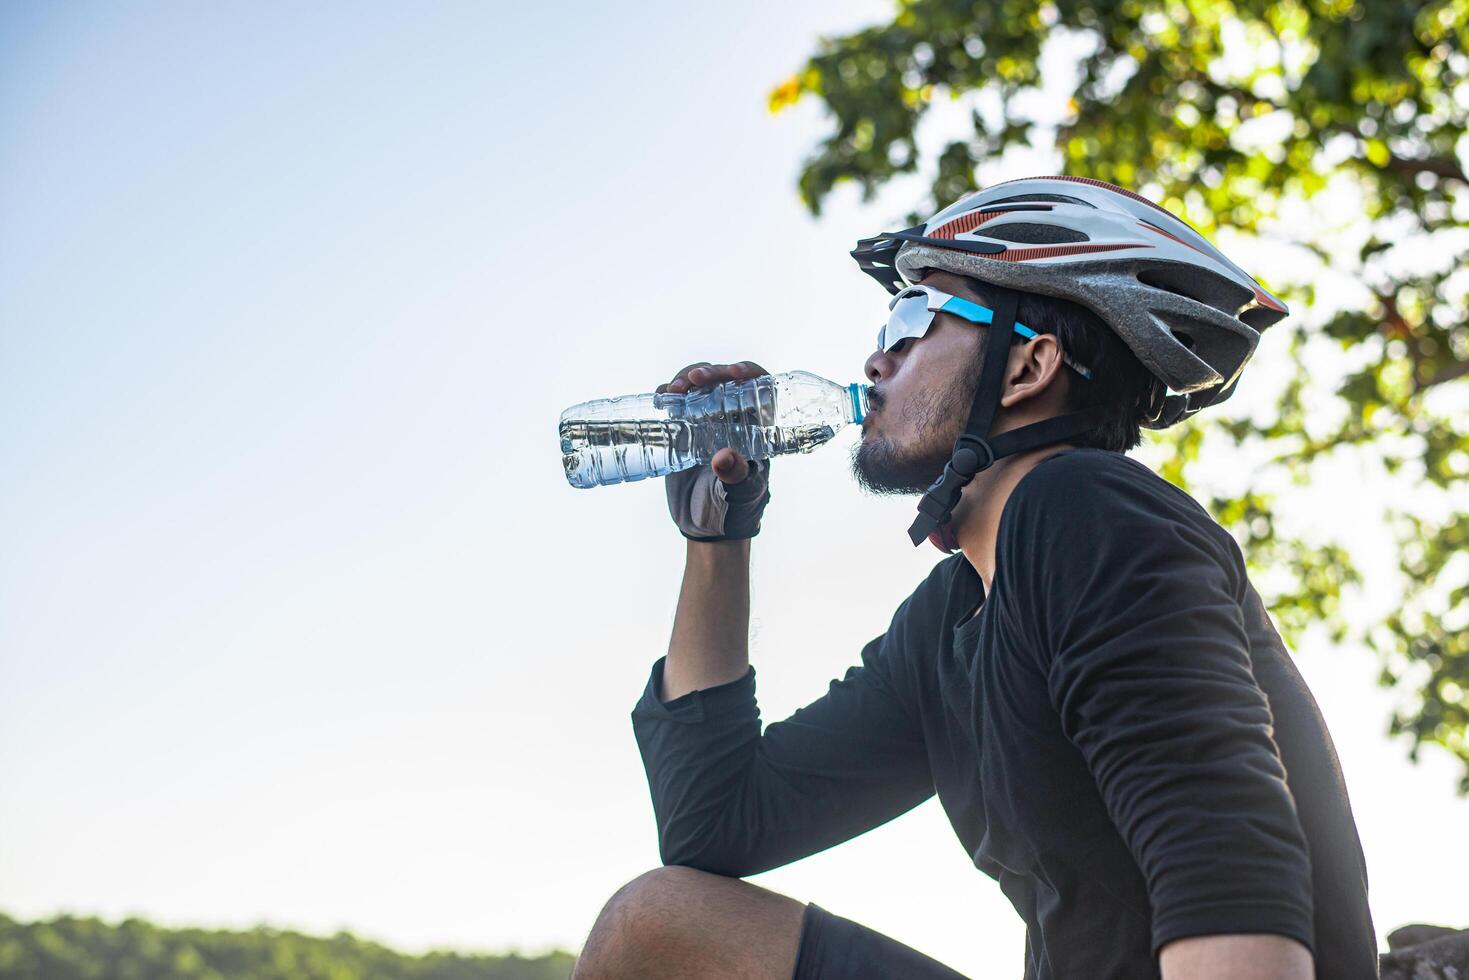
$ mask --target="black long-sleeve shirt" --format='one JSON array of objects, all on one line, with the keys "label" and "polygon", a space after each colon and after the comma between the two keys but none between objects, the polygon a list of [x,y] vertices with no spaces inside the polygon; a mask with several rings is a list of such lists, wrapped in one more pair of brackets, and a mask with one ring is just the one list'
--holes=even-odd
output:
[{"label": "black long-sleeve shirt", "polygon": [[1044,978],[1157,978],[1157,951],[1169,941],[1196,935],[1264,932],[1292,937],[1313,950],[1318,978],[1345,980],[1378,976],[1364,860],[1337,758],[1323,719],[1249,581],[1238,545],[1191,497],[1123,454],[1082,448],[1053,454],[1023,477],[1007,501],[1000,521],[991,594],[962,554],[940,561],[843,677],[815,702],[761,732],[753,668],[736,681],[661,702],[661,659],[632,715],[650,784],[663,860],[735,877],[763,872],[840,843],[907,811],[936,793],[976,867],[995,878],[1028,926],[1025,977]]}]

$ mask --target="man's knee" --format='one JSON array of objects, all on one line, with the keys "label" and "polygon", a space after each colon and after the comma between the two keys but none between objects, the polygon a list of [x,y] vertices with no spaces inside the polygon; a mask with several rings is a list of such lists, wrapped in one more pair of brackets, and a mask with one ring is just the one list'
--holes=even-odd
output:
[{"label": "man's knee", "polygon": [[697,928],[694,921],[698,909],[705,905],[700,900],[701,893],[709,893],[711,881],[719,876],[680,866],[666,866],[647,871],[618,889],[604,906],[593,928],[586,947],[605,947],[605,952],[625,952],[640,956],[649,951],[665,949],[685,941],[690,931]]},{"label": "man's knee", "polygon": [[[580,980],[603,977],[646,976],[649,964],[657,963],[679,975],[679,968],[691,969],[711,954],[723,959],[733,954],[719,947],[741,943],[736,934],[749,931],[770,940],[772,933],[787,933],[799,928],[800,903],[739,880],[679,866],[667,866],[644,873],[619,889],[604,906],[586,941],[574,975]],[[794,937],[787,937],[779,946],[793,945]]]},{"label": "man's knee", "polygon": [[640,875],[614,893],[613,899],[640,908],[647,907],[669,909],[687,901],[696,894],[707,892],[714,888],[746,885],[741,880],[682,866],[673,865],[655,868]]}]

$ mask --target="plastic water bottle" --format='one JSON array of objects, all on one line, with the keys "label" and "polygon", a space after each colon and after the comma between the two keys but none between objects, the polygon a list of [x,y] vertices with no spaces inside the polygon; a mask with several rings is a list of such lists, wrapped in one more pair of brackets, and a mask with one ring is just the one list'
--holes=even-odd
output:
[{"label": "plastic water bottle", "polygon": [[569,408],[560,416],[559,431],[566,478],[573,487],[586,488],[661,476],[708,463],[721,448],[731,447],[750,460],[791,453],[807,453],[828,441],[848,423],[860,423],[868,411],[868,385],[857,383],[842,385],[801,370],[677,393],[650,393],[592,400]]}]

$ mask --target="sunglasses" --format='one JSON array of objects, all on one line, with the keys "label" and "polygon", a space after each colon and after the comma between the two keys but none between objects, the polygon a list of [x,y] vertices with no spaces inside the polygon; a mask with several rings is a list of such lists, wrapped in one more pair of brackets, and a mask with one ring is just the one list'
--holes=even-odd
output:
[{"label": "sunglasses", "polygon": [[[971,301],[949,294],[930,286],[914,285],[903,289],[894,296],[889,305],[890,313],[888,321],[878,332],[878,350],[890,351],[905,339],[918,340],[926,334],[938,312],[950,313],[976,324],[987,325],[993,323],[994,311]],[[1084,378],[1091,379],[1091,371],[1063,353],[1062,361]],[[1013,326],[1015,333],[1028,340],[1036,338],[1039,333],[1017,322]]]}]

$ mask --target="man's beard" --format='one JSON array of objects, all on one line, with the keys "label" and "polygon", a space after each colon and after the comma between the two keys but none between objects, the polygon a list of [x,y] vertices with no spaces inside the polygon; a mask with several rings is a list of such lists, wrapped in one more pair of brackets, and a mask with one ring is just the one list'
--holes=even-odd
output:
[{"label": "man's beard", "polygon": [[[917,435],[912,444],[901,448],[886,436],[874,435],[864,437],[853,449],[851,463],[852,474],[861,488],[872,494],[897,496],[922,494],[939,478],[952,455],[954,445],[968,419],[978,381],[977,371],[965,371],[954,383],[941,390],[929,389],[912,394],[904,407],[903,417],[914,422]],[[886,407],[881,394],[875,391],[870,393],[874,412],[880,412]]]}]

